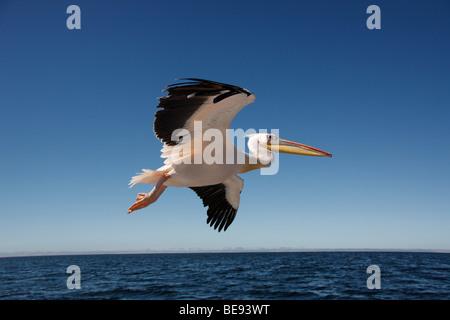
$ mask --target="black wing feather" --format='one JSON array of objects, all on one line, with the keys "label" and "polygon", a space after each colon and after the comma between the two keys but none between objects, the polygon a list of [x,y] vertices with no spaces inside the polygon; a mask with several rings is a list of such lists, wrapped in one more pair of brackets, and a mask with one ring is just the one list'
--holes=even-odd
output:
[{"label": "black wing feather", "polygon": [[226,199],[226,186],[221,183],[220,184],[198,187],[189,187],[202,199],[204,207],[208,206],[207,215],[208,215],[207,222],[209,225],[220,232],[222,229],[226,231],[233,221],[236,215],[237,211]]}]

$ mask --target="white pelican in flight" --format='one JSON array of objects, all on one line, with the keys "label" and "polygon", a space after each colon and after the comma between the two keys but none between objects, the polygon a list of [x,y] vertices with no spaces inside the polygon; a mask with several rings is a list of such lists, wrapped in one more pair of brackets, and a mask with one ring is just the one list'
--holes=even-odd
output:
[{"label": "white pelican in flight", "polygon": [[[163,166],[155,171],[144,169],[141,173],[130,180],[130,187],[140,183],[155,184],[154,188],[148,193],[139,193],[134,204],[128,209],[128,213],[141,209],[156,201],[168,186],[179,187],[189,187],[201,198],[207,210],[207,223],[219,231],[227,229],[233,221],[239,206],[241,192],[243,188],[243,180],[237,175],[250,171],[270,166],[274,158],[272,151],[302,155],[324,157],[331,157],[331,154],[306,145],[284,140],[273,134],[254,134],[249,137],[248,145],[251,155],[235,147],[227,130],[236,114],[247,105],[256,99],[252,92],[237,86],[201,79],[189,78],[183,82],[166,86],[167,96],[159,98],[158,110],[155,115],[154,130],[156,137],[164,143],[161,157],[166,159]],[[202,158],[212,141],[202,137],[209,129],[220,131],[222,139],[221,148],[216,148],[214,158],[222,160],[209,163]],[[195,128],[196,124],[201,124],[200,134]],[[232,152],[232,161],[226,156]],[[236,159],[245,159],[237,162]],[[199,162],[195,159],[204,160]]]}]

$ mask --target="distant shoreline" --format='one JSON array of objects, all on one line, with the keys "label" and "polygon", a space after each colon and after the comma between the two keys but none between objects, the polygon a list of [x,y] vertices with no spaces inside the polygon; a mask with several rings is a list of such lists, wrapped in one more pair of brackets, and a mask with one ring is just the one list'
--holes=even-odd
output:
[{"label": "distant shoreline", "polygon": [[206,250],[197,249],[162,250],[122,251],[94,251],[64,252],[24,252],[0,253],[0,258],[27,257],[74,256],[97,255],[122,255],[145,254],[213,254],[236,253],[297,253],[305,252],[303,253],[326,252],[360,252],[411,253],[450,253],[450,250],[434,249],[369,249],[371,248],[353,249],[348,248],[340,249],[290,249],[284,248],[282,249],[239,249]]}]

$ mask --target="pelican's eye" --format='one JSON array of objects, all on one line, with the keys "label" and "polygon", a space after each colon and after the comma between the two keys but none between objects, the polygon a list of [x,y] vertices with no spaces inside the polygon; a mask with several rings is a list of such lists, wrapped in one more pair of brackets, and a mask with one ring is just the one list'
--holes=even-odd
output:
[{"label": "pelican's eye", "polygon": [[278,136],[271,134],[269,135],[267,135],[267,143],[277,143],[278,139]]}]

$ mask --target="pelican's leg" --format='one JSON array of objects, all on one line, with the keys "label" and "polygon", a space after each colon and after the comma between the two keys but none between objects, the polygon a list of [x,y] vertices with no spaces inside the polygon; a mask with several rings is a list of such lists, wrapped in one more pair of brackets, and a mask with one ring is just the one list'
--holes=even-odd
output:
[{"label": "pelican's leg", "polygon": [[166,186],[162,184],[170,178],[170,176],[166,172],[157,182],[154,188],[150,192],[146,194],[144,193],[138,193],[138,195],[136,199],[136,202],[129,208],[127,213],[130,213],[136,210],[138,210],[144,208],[149,205],[155,202],[160,196],[163,193],[167,186]]}]

